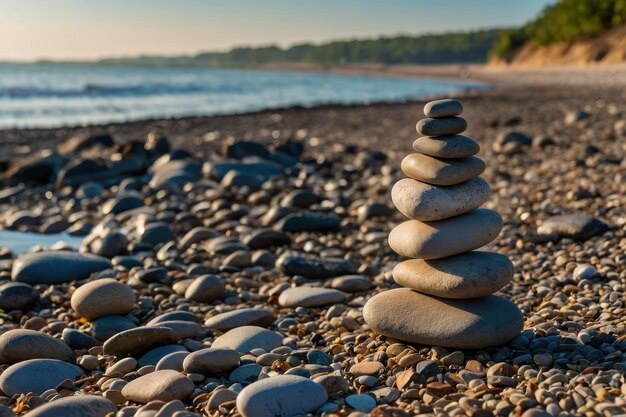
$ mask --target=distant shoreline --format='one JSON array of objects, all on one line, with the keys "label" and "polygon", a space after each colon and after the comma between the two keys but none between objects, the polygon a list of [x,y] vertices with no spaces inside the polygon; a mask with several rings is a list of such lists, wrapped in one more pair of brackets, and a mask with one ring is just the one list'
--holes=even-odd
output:
[{"label": "distant shoreline", "polygon": [[510,85],[554,85],[558,86],[583,85],[626,86],[626,63],[600,63],[580,65],[558,65],[542,66],[477,63],[464,63],[433,65],[425,65],[407,64],[403,65],[367,64],[320,65],[305,63],[281,62],[245,67],[222,67],[187,65],[124,65],[105,63],[65,62],[44,62],[40,63],[6,62],[0,61],[0,65],[43,65],[66,66],[82,65],[127,68],[139,67],[144,68],[204,68],[210,70],[277,71],[345,75],[368,76],[395,78],[416,78],[455,81],[472,81],[488,83],[495,87]]},{"label": "distant shoreline", "polygon": [[600,64],[581,66],[569,66],[565,65],[541,67],[513,66],[481,64],[410,65],[354,64],[323,66],[308,64],[274,63],[251,68],[251,70],[261,70],[307,72],[349,75],[394,77],[403,78],[425,78],[456,81],[476,81],[499,85],[615,85],[626,86],[626,63],[608,64]]}]

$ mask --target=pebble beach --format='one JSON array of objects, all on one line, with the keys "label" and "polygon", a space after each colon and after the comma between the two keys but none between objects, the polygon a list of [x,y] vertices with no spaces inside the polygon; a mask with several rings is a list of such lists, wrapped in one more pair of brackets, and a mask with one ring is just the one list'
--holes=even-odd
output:
[{"label": "pebble beach", "polygon": [[[363,320],[364,305],[375,295],[398,288],[391,270],[404,259],[391,250],[387,239],[391,230],[406,219],[393,205],[390,190],[402,178],[401,161],[411,151],[426,100],[353,106],[299,107],[239,115],[150,120],[88,127],[0,131],[2,229],[52,235],[62,233],[82,239],[78,251],[61,243],[19,254],[12,252],[8,241],[0,251],[0,416],[163,417],[234,416],[250,417],[297,416],[403,417],[408,416],[526,417],[613,416],[626,414],[626,161],[626,99],[622,82],[574,83],[504,83],[491,89],[459,93],[468,127],[465,133],[481,146],[477,155],[487,164],[482,175],[492,191],[483,208],[497,211],[503,219],[502,231],[485,249],[508,257],[515,268],[511,280],[495,294],[512,302],[523,315],[523,330],[508,343],[477,350],[413,344],[379,335]],[[456,325],[453,314],[441,333]]]}]

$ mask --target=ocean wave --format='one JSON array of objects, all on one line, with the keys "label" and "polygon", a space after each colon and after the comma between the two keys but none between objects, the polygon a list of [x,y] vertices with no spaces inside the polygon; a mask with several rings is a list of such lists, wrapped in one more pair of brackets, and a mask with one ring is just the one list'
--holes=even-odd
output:
[{"label": "ocean wave", "polygon": [[167,84],[163,83],[153,84],[125,85],[113,85],[88,83],[76,88],[59,88],[39,87],[35,86],[31,87],[0,87],[0,98],[9,99],[54,98],[79,98],[83,97],[87,98],[102,97],[142,97],[160,95],[214,94],[237,94],[244,91],[242,86],[234,85],[216,85],[196,83],[188,84]]}]

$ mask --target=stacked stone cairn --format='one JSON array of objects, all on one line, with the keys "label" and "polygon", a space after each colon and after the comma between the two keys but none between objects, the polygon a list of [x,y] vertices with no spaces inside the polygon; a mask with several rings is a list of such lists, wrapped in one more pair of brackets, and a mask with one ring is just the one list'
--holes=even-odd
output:
[{"label": "stacked stone cairn", "polygon": [[400,167],[407,177],[397,182],[392,189],[392,200],[400,212],[410,219],[394,228],[389,235],[389,245],[398,254],[411,259],[400,262],[393,270],[393,278],[402,288],[389,290],[373,296],[364,307],[364,319],[375,332],[391,338],[419,344],[468,349],[480,349],[503,344],[515,337],[522,329],[523,317],[516,305],[505,298],[493,295],[512,279],[514,268],[507,256],[494,252],[476,250],[495,240],[503,226],[502,217],[495,211],[479,207],[488,200],[491,190],[486,181],[479,176],[485,169],[485,162],[474,155],[481,149],[474,140],[461,134],[467,128],[467,122],[459,116],[463,110],[462,104],[457,100],[446,99],[428,102],[424,108],[426,118],[418,122],[416,127],[421,136],[412,144],[416,152],[406,156]]}]

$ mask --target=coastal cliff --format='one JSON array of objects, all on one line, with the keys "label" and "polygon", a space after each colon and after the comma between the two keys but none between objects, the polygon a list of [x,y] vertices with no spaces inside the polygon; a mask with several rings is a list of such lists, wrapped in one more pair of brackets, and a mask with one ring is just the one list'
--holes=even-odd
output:
[{"label": "coastal cliff", "polygon": [[574,42],[560,42],[545,46],[539,46],[529,42],[524,45],[508,57],[495,57],[491,59],[490,65],[497,66],[502,66],[506,65],[524,67],[537,67],[563,65],[586,66],[585,65],[626,63],[626,26],[620,26],[596,38]]}]

